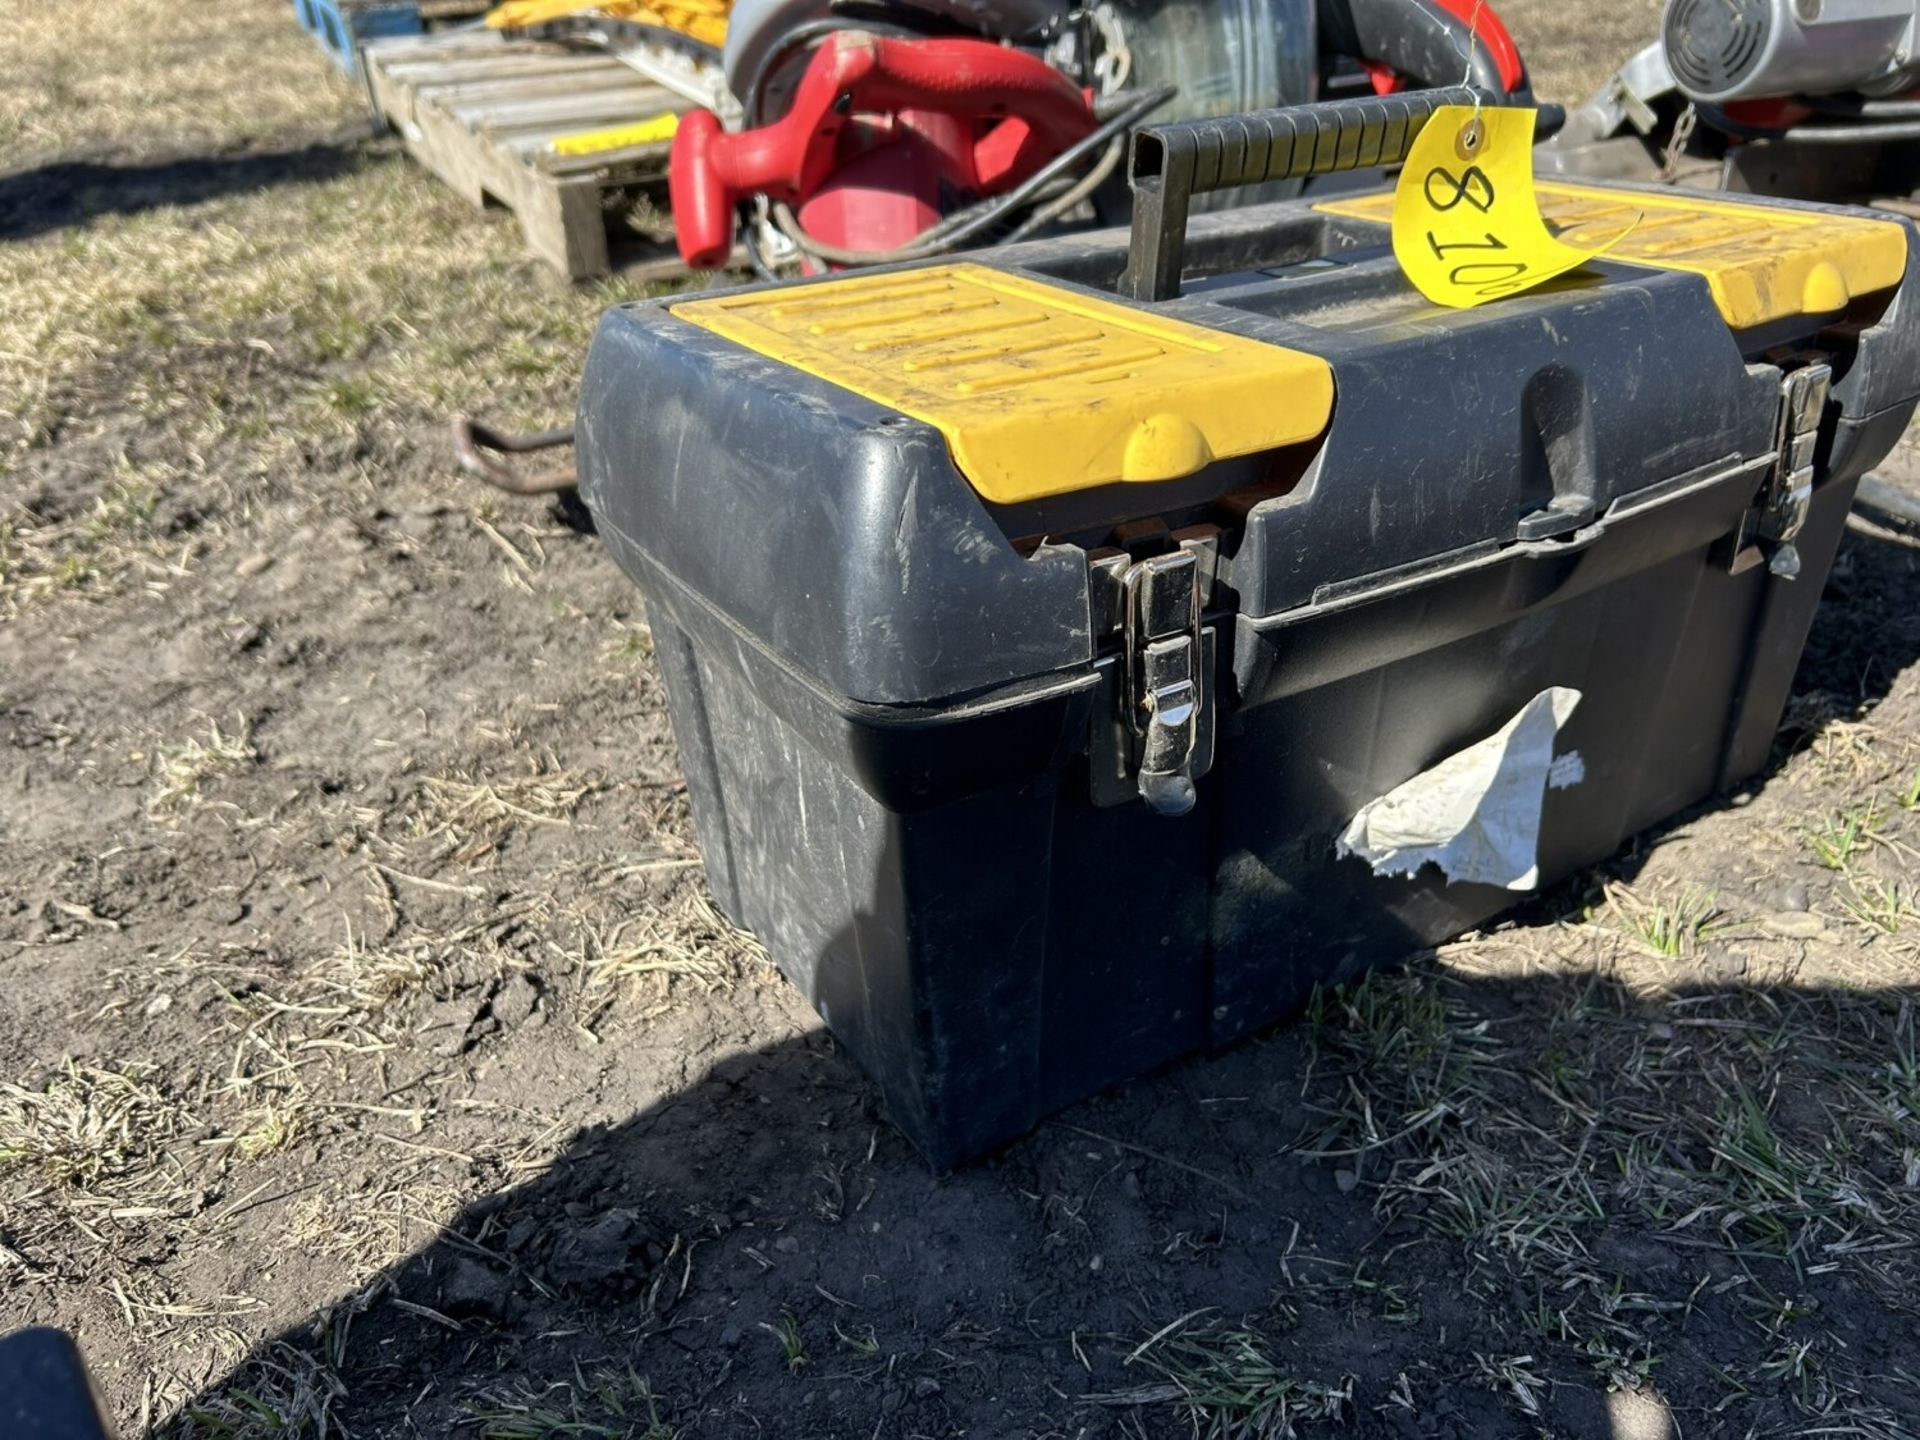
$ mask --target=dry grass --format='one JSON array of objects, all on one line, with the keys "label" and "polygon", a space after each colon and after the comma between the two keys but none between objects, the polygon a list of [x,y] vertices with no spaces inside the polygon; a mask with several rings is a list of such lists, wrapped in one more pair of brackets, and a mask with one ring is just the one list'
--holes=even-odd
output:
[{"label": "dry grass", "polygon": [[[297,1144],[364,1128],[371,1121],[419,1135],[437,1114],[430,1100],[409,1105],[365,1103],[366,1077],[413,1040],[421,1005],[455,962],[488,970],[499,963],[482,955],[492,918],[431,941],[416,937],[373,945],[349,931],[341,945],[301,963],[235,946],[211,957],[189,951],[162,963],[129,967],[115,977],[126,993],[109,1008],[140,1007],[147,1015],[172,1012],[178,995],[206,1021],[188,1055],[186,1088],[205,1098],[203,1128],[195,1148],[209,1160],[226,1165],[255,1163]],[[381,1243],[379,1261],[392,1257],[394,1245]],[[422,1213],[442,1207],[422,1201]]]},{"label": "dry grass", "polygon": [[[1669,991],[1646,1002],[1572,974],[1555,987],[1558,1004],[1497,1021],[1464,1006],[1444,972],[1375,977],[1329,997],[1314,1019],[1316,1039],[1345,1096],[1330,1108],[1317,1153],[1356,1169],[1384,1217],[1406,1217],[1464,1258],[1470,1290],[1484,1299],[1491,1334],[1581,1358],[1612,1386],[1636,1388],[1658,1372],[1660,1321],[1699,1305],[1704,1283],[1681,1277],[1669,1293],[1621,1293],[1595,1248],[1607,1235],[1638,1230],[1683,1253],[1713,1252],[1736,1271],[1735,1304],[1754,1336],[1751,1361],[1722,1376],[1728,1397],[1777,1384],[1783,1369],[1819,1374],[1798,1400],[1809,1420],[1845,1400],[1858,1381],[1842,1342],[1778,1298],[1773,1267],[1804,1276],[1844,1271],[1877,1296],[1908,1294],[1919,1275],[1920,1086],[1912,1002],[1898,997],[1754,990]],[[1506,1388],[1529,1414],[1530,1374],[1489,1357],[1487,1383]],[[1535,1314],[1505,1304],[1515,1294],[1541,1297]]]},{"label": "dry grass", "polygon": [[538,1389],[524,1385],[491,1391],[479,1397],[471,1409],[481,1440],[634,1440],[672,1440],[680,1432],[663,1418],[660,1404],[646,1378],[630,1367],[619,1370],[605,1369],[589,1374],[577,1370],[571,1379]]},{"label": "dry grass", "polygon": [[306,980],[321,994],[338,998],[368,1020],[385,1015],[393,1008],[424,991],[444,969],[444,953],[424,939],[416,938],[389,945],[375,946],[355,937],[350,928],[342,945],[315,963],[306,973]]},{"label": "dry grass", "polygon": [[183,572],[189,559],[153,530],[152,521],[160,486],[171,477],[170,467],[151,463],[137,467],[122,452],[113,459],[113,476],[81,514],[41,519],[26,511],[0,519],[0,620],[62,593],[95,596],[146,584],[153,595],[163,594],[170,579]]},{"label": "dry grass", "polygon": [[0,1170],[20,1168],[59,1195],[97,1202],[137,1201],[154,1193],[168,1146],[190,1122],[186,1114],[139,1070],[106,1070],[69,1062],[61,1073],[36,1090],[0,1081]]},{"label": "dry grass", "polygon": [[414,827],[418,834],[441,841],[443,856],[461,864],[472,864],[493,853],[502,837],[519,825],[562,826],[594,787],[592,783],[562,771],[549,763],[540,763],[519,775],[430,777],[422,782]]},{"label": "dry grass", "polygon": [[[213,143],[236,134],[271,134],[311,122],[319,99],[323,116],[346,116],[355,99],[348,84],[320,85],[311,55],[279,42],[286,19],[277,5],[207,4],[197,0],[152,0],[138,17],[139,44],[128,44],[128,16],[111,8],[44,4],[39,0],[0,0],[0,22],[8,36],[8,63],[0,80],[0,165],[17,165],[30,158],[96,148],[119,155],[141,154],[156,136],[176,135]],[[247,74],[246,86],[232,83],[237,71]]]},{"label": "dry grass", "polygon": [[195,1209],[194,1185],[180,1151],[194,1118],[145,1066],[96,1067],[69,1060],[54,1077],[29,1086],[0,1081],[0,1230],[21,1248],[6,1253],[31,1274],[41,1272],[52,1262],[80,1261],[89,1251],[111,1250],[114,1235],[154,1218],[185,1216]]},{"label": "dry grass", "polygon": [[[234,155],[309,142],[319,147],[224,190],[216,181],[185,203],[168,203],[164,180],[140,208],[114,209],[114,185],[52,175],[58,184],[108,198],[79,224],[0,244],[0,289],[27,300],[0,313],[1,478],[53,444],[98,448],[91,474],[48,489],[0,485],[0,623],[49,601],[166,591],[199,563],[217,534],[252,524],[256,497],[315,452],[421,435],[436,448],[446,415],[472,408],[515,428],[543,425],[568,412],[587,338],[605,305],[643,292],[627,281],[569,290],[526,258],[511,218],[480,219],[388,142],[354,141],[361,101],[293,27],[280,0],[162,0],[141,10],[142,45],[128,46],[121,15],[23,0],[0,0],[10,59],[0,83],[0,168],[46,166],[84,149],[112,166],[163,165],[178,157],[218,166]],[[163,433],[196,464],[159,463],[126,425],[129,406],[146,434]],[[212,490],[211,504],[170,504]]]},{"label": "dry grass", "polygon": [[769,970],[768,953],[755,937],[734,927],[722,916],[702,888],[682,887],[668,906],[643,901],[637,913],[610,923],[580,922],[578,948],[553,947],[564,969],[583,978],[577,1024],[589,1035],[618,1007],[618,1018],[626,1025],[643,1025],[696,996],[729,990],[750,972]]},{"label": "dry grass", "polygon": [[1664,0],[1620,0],[1604,6],[1567,4],[1560,0],[1494,0],[1493,5],[1515,36],[1527,63],[1535,92],[1542,99],[1571,104],[1582,102],[1627,58],[1656,38]]},{"label": "dry grass", "polygon": [[169,819],[202,802],[204,783],[213,776],[241,769],[258,758],[251,739],[251,728],[243,719],[229,734],[216,722],[209,722],[205,741],[196,737],[160,747],[153,760],[154,787],[147,806],[148,817],[157,820]]},{"label": "dry grass", "polygon": [[440,1217],[457,1215],[466,1195],[415,1166],[393,1175],[380,1177],[355,1190],[330,1182],[320,1190],[303,1198],[289,1210],[284,1233],[288,1242],[305,1252],[347,1260],[354,1274],[367,1277],[408,1255]]},{"label": "dry grass", "polygon": [[1209,1440],[1292,1440],[1298,1425],[1341,1421],[1351,1415],[1354,1382],[1349,1378],[1335,1385],[1299,1379],[1274,1355],[1272,1342],[1259,1333],[1200,1315],[1189,1315],[1150,1335],[1127,1356],[1127,1366],[1137,1365],[1162,1377],[1158,1382],[1095,1398],[1095,1403],[1120,1406],[1170,1405],[1182,1412],[1192,1435]]},{"label": "dry grass", "polygon": [[306,964],[272,965],[242,952],[211,962],[187,962],[193,978],[221,997],[205,1044],[226,1057],[216,1081],[218,1093],[246,1104],[245,1119],[220,1142],[257,1150],[277,1148],[289,1140],[302,1115],[317,1103],[316,1084],[333,1094],[348,1094],[358,1065],[390,1053],[410,1038],[419,1001],[445,964],[457,957],[478,957],[462,945],[479,938],[483,927],[473,927],[437,946],[424,942],[372,949],[349,936],[344,945]]},{"label": "dry grass", "polygon": [[587,931],[583,958],[590,989],[660,975],[690,977],[713,987],[728,982],[745,962],[765,961],[765,952],[756,939],[728,923],[703,891],[684,890],[670,911],[648,905],[638,917],[622,921],[606,931]]},{"label": "dry grass", "polygon": [[332,1412],[347,1391],[337,1377],[313,1355],[281,1343],[257,1358],[216,1393],[198,1400],[168,1427],[165,1440],[334,1440],[347,1434]]},{"label": "dry grass", "polygon": [[518,254],[518,228],[481,222],[419,170],[377,147],[361,151],[359,172],[127,214],[104,214],[63,235],[0,247],[0,285],[37,298],[0,319],[0,369],[18,400],[0,458],[86,423],[103,400],[134,404],[145,418],[184,430],[202,450],[224,439],[243,441],[266,463],[287,453],[289,439],[346,435],[411,414],[439,417],[470,405],[499,410],[510,424],[551,419],[578,368],[592,324],[607,303],[638,292],[617,282],[572,293],[542,281]]}]

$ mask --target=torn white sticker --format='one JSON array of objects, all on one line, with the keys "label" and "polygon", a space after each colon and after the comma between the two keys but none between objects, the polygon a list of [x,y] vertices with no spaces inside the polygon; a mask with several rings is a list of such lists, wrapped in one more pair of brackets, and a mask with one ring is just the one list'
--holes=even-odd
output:
[{"label": "torn white sticker", "polygon": [[1554,750],[1557,734],[1580,702],[1581,691],[1556,686],[1540,693],[1497,733],[1453,755],[1360,809],[1338,842],[1339,855],[1355,854],[1371,863],[1375,873],[1411,876],[1429,862],[1437,864],[1450,882],[1491,884],[1512,890],[1531,890],[1538,884],[1537,848],[1544,796],[1550,776],[1564,785],[1576,782],[1568,772],[1581,765],[1575,752],[1572,766],[1556,765]]}]

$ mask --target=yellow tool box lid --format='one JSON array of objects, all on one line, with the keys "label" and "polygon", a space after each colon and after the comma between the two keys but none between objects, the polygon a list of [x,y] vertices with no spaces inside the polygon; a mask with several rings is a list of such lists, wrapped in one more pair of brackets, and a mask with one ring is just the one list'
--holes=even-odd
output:
[{"label": "yellow tool box lid", "polygon": [[1009,504],[1125,481],[1161,481],[1192,474],[1212,461],[1268,451],[1319,437],[1331,417],[1334,389],[1331,367],[1319,357],[1202,327],[982,265],[959,263],[881,275],[855,275],[811,285],[688,301],[671,307],[672,315],[940,429],[960,470],[983,498]]},{"label": "yellow tool box lid", "polygon": [[[1603,259],[1702,274],[1727,325],[1740,331],[1778,320],[1840,311],[1854,298],[1890,288],[1902,280],[1908,256],[1904,224],[1851,214],[1739,203],[1713,196],[1613,189],[1542,182],[1537,187],[1541,213],[1560,238],[1576,246],[1597,244],[1632,224],[1633,229],[1609,248]],[[1390,192],[1354,200],[1327,201],[1314,207],[1323,212],[1388,225],[1394,198]]]}]

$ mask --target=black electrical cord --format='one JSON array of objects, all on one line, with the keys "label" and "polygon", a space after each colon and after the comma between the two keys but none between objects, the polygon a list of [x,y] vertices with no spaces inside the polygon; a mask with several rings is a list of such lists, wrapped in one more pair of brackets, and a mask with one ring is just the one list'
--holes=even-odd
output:
[{"label": "black electrical cord", "polygon": [[776,225],[802,250],[825,263],[845,265],[875,265],[925,258],[952,250],[1025,204],[1086,157],[1123,135],[1142,119],[1171,100],[1178,91],[1173,86],[1147,92],[1064,151],[1014,189],[970,209],[953,214],[901,246],[871,251],[846,249],[821,243],[802,230],[789,206],[777,203],[773,210]]},{"label": "black electrical cord", "polygon": [[749,217],[741,227],[742,242],[752,269],[757,278],[770,282],[777,282],[780,278],[766,259],[759,243],[759,221]]},{"label": "black electrical cord", "polygon": [[761,107],[764,89],[792,53],[804,45],[843,30],[859,30],[893,37],[918,38],[924,33],[907,26],[844,18],[827,17],[803,23],[785,34],[762,58],[739,95],[747,128],[754,128],[763,123]]},{"label": "black electrical cord", "polygon": [[1087,173],[1061,194],[1039,205],[1023,220],[1003,237],[1000,244],[1013,244],[1027,238],[1092,195],[1118,167],[1125,154],[1127,143],[1126,136],[1117,136],[1109,145],[1106,153]]},{"label": "black electrical cord", "polygon": [[946,218],[906,244],[882,251],[853,251],[825,245],[803,232],[789,208],[776,204],[775,221],[795,244],[816,258],[835,264],[858,265],[893,263],[947,252],[983,231],[1014,210],[1036,198],[1052,182],[1100,146],[1124,135],[1135,123],[1172,98],[1176,89],[1169,87],[1141,96],[1013,190]]},{"label": "black electrical cord", "polygon": [[762,124],[760,106],[763,90],[796,48],[841,30],[857,30],[883,35],[908,38],[966,37],[1009,39],[1018,45],[1028,37],[993,35],[931,11],[917,11],[889,5],[883,0],[833,0],[830,14],[802,24],[782,36],[774,48],[763,57],[739,95],[748,127]]},{"label": "black electrical cord", "polygon": [[1861,479],[1853,507],[1876,523],[1911,533],[1920,533],[1920,494],[1869,476]]}]

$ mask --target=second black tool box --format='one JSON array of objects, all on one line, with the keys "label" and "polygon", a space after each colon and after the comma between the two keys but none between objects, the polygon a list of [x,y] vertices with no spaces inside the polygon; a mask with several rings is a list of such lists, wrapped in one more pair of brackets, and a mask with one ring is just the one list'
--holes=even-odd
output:
[{"label": "second black tool box", "polygon": [[727,914],[754,931],[882,1088],[893,1118],[941,1166],[1016,1137],[1052,1109],[1186,1052],[1228,1042],[1300,1005],[1314,987],[1468,928],[1764,764],[1860,472],[1895,443],[1920,387],[1908,224],[1868,212],[1591,187],[1543,186],[1544,214],[1572,238],[1641,217],[1609,257],[1538,290],[1467,311],[1435,308],[1409,287],[1387,246],[1387,197],[1261,207],[1185,220],[1191,192],[1398,157],[1431,111],[1429,97],[1394,97],[1149,130],[1136,142],[1136,230],[1000,249],[986,258],[619,306],[594,340],[577,417],[584,496],[616,557],[645,591],[710,885]]}]

